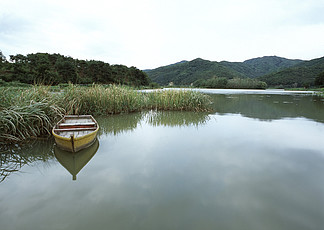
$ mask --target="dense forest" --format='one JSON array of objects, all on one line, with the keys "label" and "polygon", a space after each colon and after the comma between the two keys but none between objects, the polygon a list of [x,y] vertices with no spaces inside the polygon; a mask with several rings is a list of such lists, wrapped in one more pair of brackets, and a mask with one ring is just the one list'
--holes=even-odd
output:
[{"label": "dense forest", "polygon": [[[225,81],[235,82],[231,79],[241,79],[240,82],[250,86],[255,85],[260,85],[264,87],[263,81],[270,87],[283,87],[287,88],[296,87],[308,87],[320,84],[320,80],[315,81],[319,74],[324,72],[324,57],[307,61],[295,59],[288,59],[275,56],[265,56],[265,57],[249,59],[243,62],[228,62],[224,61],[220,62],[204,60],[200,58],[189,61],[184,61],[170,65],[161,67],[154,69],[145,71],[152,80],[162,85],[167,85],[171,83],[178,85],[196,85],[207,86],[216,85],[222,87],[219,85],[228,85],[225,87],[230,87],[234,84],[224,84]],[[259,81],[252,82],[247,80],[243,81],[242,79],[251,79],[251,78]],[[235,85],[240,81],[236,80]]]},{"label": "dense forest", "polygon": [[111,65],[102,61],[88,60],[80,60],[58,54],[39,53],[33,54],[29,54],[25,56],[20,54],[14,55],[10,55],[10,60],[7,60],[0,50],[0,81],[10,82],[15,81],[30,84],[48,84],[55,85],[61,83],[69,83],[67,82],[82,84],[98,83],[107,84],[113,83],[136,86],[148,85],[151,81],[145,73],[135,67],[129,67],[122,65]]}]

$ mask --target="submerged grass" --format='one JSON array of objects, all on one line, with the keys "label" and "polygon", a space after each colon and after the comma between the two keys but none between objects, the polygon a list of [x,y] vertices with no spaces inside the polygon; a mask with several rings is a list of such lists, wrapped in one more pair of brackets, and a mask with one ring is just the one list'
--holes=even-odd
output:
[{"label": "submerged grass", "polygon": [[25,140],[29,138],[49,135],[52,128],[59,118],[66,114],[81,114],[104,115],[134,112],[147,109],[162,110],[199,111],[208,111],[210,103],[209,96],[200,93],[188,90],[160,90],[149,93],[145,93],[122,86],[111,85],[107,87],[99,85],[94,85],[90,87],[83,87],[70,85],[59,92],[53,92],[49,86],[35,86],[28,88],[4,88],[0,92],[0,144]]}]

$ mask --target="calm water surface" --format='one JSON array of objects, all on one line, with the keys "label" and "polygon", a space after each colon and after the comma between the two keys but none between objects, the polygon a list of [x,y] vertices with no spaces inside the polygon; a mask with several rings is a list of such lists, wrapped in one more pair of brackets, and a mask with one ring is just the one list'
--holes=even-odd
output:
[{"label": "calm water surface", "polygon": [[97,118],[101,128],[97,143],[90,148],[74,156],[57,149],[52,140],[45,140],[12,147],[1,153],[0,202],[0,230],[75,229],[211,229],[270,230],[293,229],[324,229],[324,100],[311,95],[287,94],[283,95],[271,94],[252,94],[224,93],[212,95],[214,112],[208,113],[174,112],[148,112]]}]

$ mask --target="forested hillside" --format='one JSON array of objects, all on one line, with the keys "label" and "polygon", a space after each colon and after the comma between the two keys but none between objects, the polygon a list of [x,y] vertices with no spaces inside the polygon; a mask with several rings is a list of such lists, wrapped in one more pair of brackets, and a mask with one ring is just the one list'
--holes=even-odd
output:
[{"label": "forested hillside", "polygon": [[80,60],[58,54],[39,53],[33,54],[29,54],[25,56],[20,54],[10,56],[9,62],[1,53],[0,68],[0,79],[7,82],[16,81],[31,84],[35,83],[46,84],[56,84],[69,82],[82,84],[97,83],[109,84],[114,83],[137,86],[150,84],[150,80],[146,74],[135,67],[129,67],[122,65],[111,65],[101,61],[89,60]]},{"label": "forested hillside", "polygon": [[259,77],[258,79],[266,82],[270,86],[294,87],[308,87],[314,85],[315,78],[319,76],[319,74],[324,72],[324,57],[315,59],[309,61],[305,61],[299,64],[289,68],[284,69],[280,71]]},{"label": "forested hillside", "polygon": [[235,78],[254,78],[290,67],[302,62],[301,60],[294,60],[273,56],[267,56],[265,57],[252,59],[242,62],[230,62],[224,61],[220,62],[204,60],[199,58],[188,62],[182,62],[166,66],[151,70],[147,70],[145,71],[152,80],[162,85],[166,85],[172,82],[177,85],[189,85],[199,80],[206,80],[217,77],[230,79]]},{"label": "forested hillside", "polygon": [[207,79],[218,76],[229,78],[237,77],[238,76],[237,72],[230,69],[224,66],[219,63],[201,59],[202,58],[198,58],[188,62],[181,62],[177,64],[170,65],[147,71],[146,72],[151,79],[156,82],[162,85],[166,85],[172,82],[177,85],[189,85],[199,79]]}]

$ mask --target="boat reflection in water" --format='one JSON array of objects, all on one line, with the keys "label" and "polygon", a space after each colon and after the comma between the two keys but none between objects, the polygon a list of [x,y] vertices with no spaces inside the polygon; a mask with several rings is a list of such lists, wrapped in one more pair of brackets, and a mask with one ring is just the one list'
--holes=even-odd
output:
[{"label": "boat reflection in water", "polygon": [[79,151],[75,153],[70,153],[72,152],[65,151],[56,146],[54,148],[54,152],[55,156],[62,166],[68,170],[72,175],[73,176],[73,180],[76,180],[76,176],[81,170],[91,159],[96,153],[99,147],[99,142],[97,138],[94,143],[90,146],[89,147]]}]

